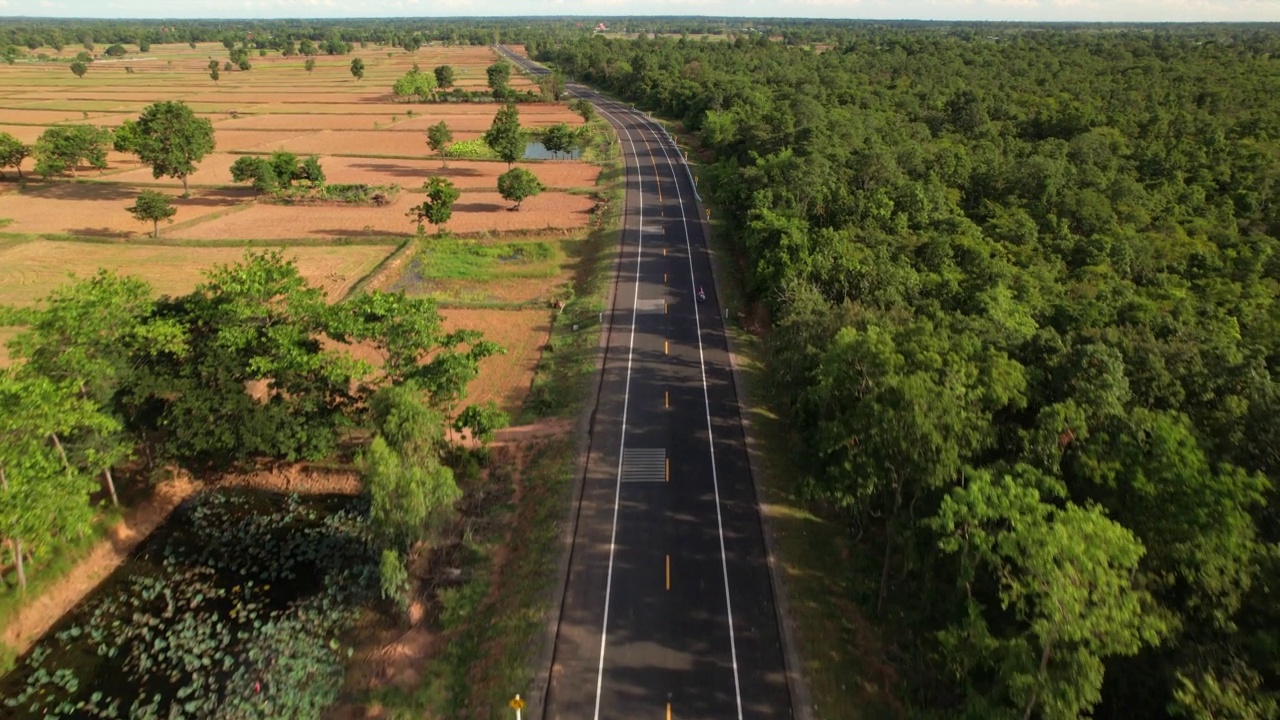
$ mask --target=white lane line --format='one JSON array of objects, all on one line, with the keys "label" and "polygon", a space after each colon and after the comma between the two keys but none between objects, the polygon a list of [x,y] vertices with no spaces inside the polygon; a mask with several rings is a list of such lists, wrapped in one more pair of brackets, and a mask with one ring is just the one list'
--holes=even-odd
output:
[{"label": "white lane line", "polygon": [[[732,611],[720,495],[718,487],[718,477],[715,459],[715,449],[709,405],[709,397],[706,378],[706,366],[702,342],[700,320],[697,303],[693,303],[696,328],[698,335],[698,345],[708,436],[708,448],[710,454],[718,533],[721,555],[734,682],[735,696],[737,704],[737,718],[742,720],[743,713]],[[691,293],[696,293],[696,283],[692,259],[693,255],[692,251],[683,199],[671,160],[664,144],[660,140],[657,144],[661,148],[676,188],[676,195],[679,205],[690,273]]]},{"label": "white lane line", "polygon": [[[629,391],[631,376],[640,275],[641,254],[643,245],[643,232],[637,232],[636,268],[634,282],[633,308],[628,353],[622,425],[613,514],[600,649],[594,716],[595,720],[599,720],[601,703],[611,592],[612,574],[614,563],[623,468],[626,447],[626,422],[629,403]],[[631,132],[619,121],[618,126],[626,135],[633,154],[637,159],[636,165],[637,193],[639,197],[639,225],[643,227],[644,204],[642,175]]]},{"label": "white lane line", "polygon": [[[737,714],[738,720],[742,720],[743,712],[732,610],[718,478],[714,454],[714,439],[709,409],[709,396],[706,379],[705,358],[701,335],[700,316],[695,303],[694,309],[704,401],[717,521],[718,536],[722,559],[722,564]],[[609,593],[613,563],[614,544],[611,538],[609,572],[606,589],[605,630],[602,635],[595,713],[595,720],[599,720],[605,648],[607,632]],[[696,293],[691,244],[683,198],[677,181],[675,183],[690,271],[691,292]],[[635,156],[635,145],[629,130],[609,112],[600,107],[601,114],[616,120],[627,136],[628,144]],[[675,181],[675,171],[664,144],[659,140],[659,145]],[[637,169],[638,187],[641,193],[641,224],[643,228],[643,197],[637,155]],[[613,532],[616,537],[618,507],[620,495],[616,495]],[[632,110],[629,115],[648,125],[655,124]],[[632,341],[633,347],[636,305],[633,300]],[[629,391],[631,357],[629,349],[627,386]],[[638,299],[639,255],[638,248],[636,295]],[[627,400],[624,396],[624,445]],[[687,164],[682,162],[691,181],[692,176]],[[621,488],[621,469],[617,493]],[[622,113],[628,110],[624,107],[620,107]],[[651,149],[646,139],[645,147]],[[655,182],[661,181],[655,174]]]}]

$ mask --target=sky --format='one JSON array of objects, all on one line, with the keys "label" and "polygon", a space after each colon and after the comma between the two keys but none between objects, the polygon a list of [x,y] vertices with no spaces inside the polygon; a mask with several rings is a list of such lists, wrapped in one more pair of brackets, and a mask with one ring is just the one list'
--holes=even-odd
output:
[{"label": "sky", "polygon": [[361,0],[358,4],[343,0],[149,0],[0,0],[0,16],[84,17],[93,18],[271,18],[416,17],[546,15],[577,15],[592,19],[633,15],[678,15],[876,19],[1167,22],[1238,21],[1280,22],[1280,0],[484,0]]}]

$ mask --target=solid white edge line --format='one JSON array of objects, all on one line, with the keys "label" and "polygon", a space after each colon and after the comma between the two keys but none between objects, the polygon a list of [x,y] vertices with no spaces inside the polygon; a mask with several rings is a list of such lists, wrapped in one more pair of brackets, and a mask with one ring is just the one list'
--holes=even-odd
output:
[{"label": "solid white edge line", "polygon": [[[640,227],[637,231],[637,247],[632,314],[627,363],[627,368],[618,463],[607,575],[594,713],[595,720],[599,720],[600,715],[611,591],[622,480],[623,457],[625,453],[626,421],[629,404],[629,396],[640,277],[640,267],[643,244],[643,226],[644,204],[642,174],[637,160],[636,171]],[[619,120],[618,126],[627,136],[627,141],[634,156],[636,151],[630,132]]]}]

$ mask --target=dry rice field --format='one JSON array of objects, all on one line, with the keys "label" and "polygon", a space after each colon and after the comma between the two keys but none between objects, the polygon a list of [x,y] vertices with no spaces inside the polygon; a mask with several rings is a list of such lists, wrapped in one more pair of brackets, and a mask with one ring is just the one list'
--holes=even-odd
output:
[{"label": "dry rice field", "polygon": [[480,376],[469,386],[466,403],[479,404],[492,400],[513,416],[519,409],[528,392],[542,347],[546,342],[550,332],[549,312],[541,310],[487,310],[447,308],[441,311],[446,329],[468,328],[481,331],[486,339],[496,342],[506,350],[506,354],[493,356],[481,361]]},{"label": "dry rice field", "polygon": [[[246,209],[173,230],[169,235],[176,238],[196,240],[243,239],[281,240],[337,238],[391,237],[413,235],[417,229],[405,214],[419,196],[402,191],[396,201],[384,207],[292,206],[256,204]],[[454,206],[453,216],[445,226],[448,230],[459,233],[520,230],[571,229],[586,226],[594,202],[587,197],[549,191],[525,201],[520,211],[510,211],[511,204],[494,192],[465,192]]]},{"label": "dry rice field", "polygon": [[[75,78],[66,63],[80,47],[41,51],[61,61],[0,65],[0,130],[30,144],[50,125],[85,123],[112,129],[158,100],[180,100],[214,124],[216,148],[189,178],[192,197],[179,199],[180,180],[156,177],[132,156],[110,152],[106,171],[80,168],[76,177],[18,184],[11,169],[0,183],[0,231],[8,237],[0,246],[0,304],[25,306],[36,302],[60,284],[105,268],[143,277],[162,295],[190,291],[210,264],[239,260],[244,248],[221,246],[231,239],[261,247],[305,240],[307,245],[287,250],[306,277],[336,299],[375,268],[414,227],[404,213],[423,197],[415,191],[431,176],[447,177],[464,191],[446,228],[459,234],[545,231],[559,236],[586,226],[593,201],[579,192],[594,187],[600,168],[572,161],[520,163],[552,190],[526,201],[517,213],[495,192],[497,176],[507,169],[504,163],[452,160],[443,168],[426,143],[426,128],[444,120],[458,142],[481,136],[500,107],[494,103],[407,104],[391,94],[393,81],[416,64],[426,71],[444,63],[454,67],[457,88],[485,90],[485,68],[498,59],[489,47],[425,47],[412,54],[386,48],[357,48],[348,56],[316,56],[314,71],[304,70],[305,57],[251,56],[252,71],[223,71],[217,84],[206,74],[209,59],[226,60],[227,52],[220,43],[204,43],[192,49],[185,45],[155,45],[149,54],[93,62],[84,78]],[[318,155],[329,182],[402,186],[397,200],[388,207],[288,206],[259,202],[250,189],[232,184],[229,168],[239,155],[277,150]],[[526,395],[537,359],[549,331],[549,310],[444,309],[448,326],[477,328],[509,351],[486,360],[467,400],[493,400],[514,414]],[[176,214],[172,226],[161,223],[161,243],[145,239],[150,229],[125,211],[142,188],[156,188],[175,197]],[[521,123],[528,127],[582,123],[564,104],[521,104]],[[494,282],[483,291],[498,301],[526,301],[544,294],[548,280]],[[338,238],[387,238],[375,245],[327,245]],[[358,82],[348,71],[353,56],[365,60],[365,77]],[[9,361],[2,345],[15,331],[0,327],[0,367]],[[534,89],[532,80],[514,73],[510,84],[517,89]],[[35,163],[29,158],[22,169],[29,174]],[[168,238],[195,246],[163,243]]]},{"label": "dry rice field", "polygon": [[[40,240],[33,240],[0,249],[0,305],[28,306],[47,296],[55,287],[71,280],[70,276],[89,277],[100,268],[140,277],[150,283],[158,295],[173,295],[187,293],[201,281],[204,270],[216,264],[234,263],[244,256],[245,249],[238,247],[179,247],[120,243],[102,244]],[[369,246],[328,246],[288,248],[284,255],[296,259],[301,274],[312,284],[323,288],[331,299],[340,299],[353,284],[371,272],[394,248],[390,246],[373,245]]]}]

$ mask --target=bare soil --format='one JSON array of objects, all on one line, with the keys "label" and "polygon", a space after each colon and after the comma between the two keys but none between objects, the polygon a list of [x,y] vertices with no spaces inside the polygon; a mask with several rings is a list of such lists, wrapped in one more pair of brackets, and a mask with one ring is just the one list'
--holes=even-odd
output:
[{"label": "bare soil", "polygon": [[[257,204],[247,209],[171,231],[171,236],[186,239],[250,238],[268,240],[311,238],[395,237],[415,234],[416,228],[405,215],[418,196],[402,191],[394,202],[384,207],[354,206],[289,206],[270,204]],[[520,211],[510,211],[511,204],[495,192],[465,192],[455,205],[453,215],[445,227],[450,231],[464,233],[487,231],[531,230],[577,228],[587,225],[594,202],[588,197],[549,191],[525,201]]]},{"label": "bare soil", "polygon": [[[14,221],[4,228],[4,232],[28,234],[54,233],[109,238],[124,238],[151,231],[151,223],[142,224],[125,210],[132,205],[140,189],[129,185],[109,183],[85,183],[45,182],[28,183],[23,193],[0,195],[0,217]],[[173,205],[178,209],[173,221],[182,222],[228,209],[245,199],[242,192],[211,192],[184,199],[175,197]],[[104,177],[94,170],[78,173],[83,177],[95,179]]]},{"label": "bare soil", "polygon": [[[181,294],[190,291],[203,277],[203,272],[212,265],[237,262],[246,251],[240,247],[198,247],[176,248],[162,245],[92,244],[72,242],[36,240],[0,249],[0,304],[29,305],[47,296],[54,287],[70,281],[68,272],[84,278],[103,268],[137,276],[149,282],[157,294]],[[352,285],[367,274],[393,250],[392,246],[361,246],[303,247],[287,249],[286,256],[296,258],[301,274],[312,284],[322,287],[332,301],[341,298]]]}]

